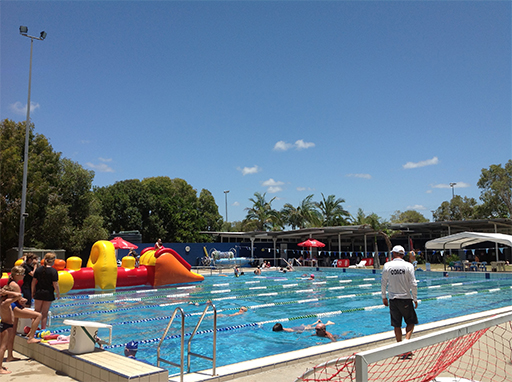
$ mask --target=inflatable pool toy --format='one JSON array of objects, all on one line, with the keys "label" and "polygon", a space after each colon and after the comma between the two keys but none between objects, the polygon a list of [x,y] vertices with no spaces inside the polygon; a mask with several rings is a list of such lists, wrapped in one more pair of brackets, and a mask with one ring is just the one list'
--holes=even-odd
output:
[{"label": "inflatable pool toy", "polygon": [[[123,258],[122,265],[118,268],[114,246],[111,242],[102,240],[94,244],[86,267],[81,267],[82,261],[80,257],[70,257],[65,261],[57,258],[53,267],[59,272],[59,285],[60,293],[64,294],[71,290],[82,289],[91,289],[112,290],[118,287],[125,287],[141,285],[150,285],[154,287],[167,285],[200,282],[204,280],[203,276],[191,271],[191,265],[186,261],[175,251],[169,248],[162,248],[157,251],[152,247],[147,248],[142,251],[139,261],[139,267],[135,268],[134,258],[130,256]],[[7,277],[1,277],[0,282],[0,288],[7,284]]]},{"label": "inflatable pool toy", "polygon": [[36,338],[44,338],[46,336],[52,335],[51,334],[50,330],[42,329],[40,330],[36,330],[35,335]]},{"label": "inflatable pool toy", "polygon": [[53,345],[62,344],[66,344],[70,343],[70,336],[59,335],[56,339],[48,341],[48,344]]}]

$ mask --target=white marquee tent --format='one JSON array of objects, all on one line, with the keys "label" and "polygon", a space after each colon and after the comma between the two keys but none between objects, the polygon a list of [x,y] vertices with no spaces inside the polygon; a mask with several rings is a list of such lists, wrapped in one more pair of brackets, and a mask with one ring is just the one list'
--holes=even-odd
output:
[{"label": "white marquee tent", "polygon": [[[460,249],[475,244],[488,241],[502,244],[512,246],[512,235],[501,234],[497,233],[462,232],[432,240],[426,242],[425,247],[427,249],[440,249],[444,250],[449,249]],[[496,249],[496,258],[498,262],[498,252]]]}]

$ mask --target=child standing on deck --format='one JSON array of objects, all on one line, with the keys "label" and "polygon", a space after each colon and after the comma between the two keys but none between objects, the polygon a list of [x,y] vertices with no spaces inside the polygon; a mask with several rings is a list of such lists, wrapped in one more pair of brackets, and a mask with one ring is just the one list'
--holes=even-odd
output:
[{"label": "child standing on deck", "polygon": [[14,337],[15,333],[14,324],[14,316],[11,305],[17,301],[22,297],[21,293],[17,293],[11,290],[11,288],[7,285],[1,289],[0,316],[1,320],[0,325],[0,374],[9,374],[12,372],[3,366],[3,361],[5,352],[8,346],[10,336]]}]

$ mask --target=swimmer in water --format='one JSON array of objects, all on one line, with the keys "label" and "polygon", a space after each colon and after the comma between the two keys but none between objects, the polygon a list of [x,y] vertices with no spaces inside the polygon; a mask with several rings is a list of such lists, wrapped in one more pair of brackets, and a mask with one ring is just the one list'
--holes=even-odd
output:
[{"label": "swimmer in water", "polygon": [[[277,323],[274,325],[272,330],[276,332],[282,331],[289,332],[299,332],[299,333],[307,330],[311,330],[315,329],[316,325],[322,323],[320,319],[310,325],[303,325],[305,324],[296,327],[288,328],[284,328],[281,323]],[[325,326],[329,325],[333,325],[336,323],[329,321],[325,324]]]},{"label": "swimmer in water", "polygon": [[315,334],[316,336],[329,338],[332,342],[336,342],[336,340],[334,336],[329,332],[326,329],[326,325],[322,323],[319,323],[315,328]]},{"label": "swimmer in water", "polygon": [[238,312],[231,314],[227,315],[221,314],[218,315],[218,317],[231,317],[243,314],[247,312],[248,310],[248,308],[244,306],[240,308]]}]

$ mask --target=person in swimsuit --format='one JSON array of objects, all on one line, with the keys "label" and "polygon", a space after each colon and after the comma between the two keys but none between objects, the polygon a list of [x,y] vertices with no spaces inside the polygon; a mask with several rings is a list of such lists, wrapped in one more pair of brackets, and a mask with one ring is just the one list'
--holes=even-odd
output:
[{"label": "person in swimsuit", "polygon": [[[11,308],[14,315],[14,323],[13,321],[14,328],[17,328],[19,318],[28,318],[32,319],[31,329],[27,335],[27,342],[30,344],[40,342],[40,339],[35,338],[35,334],[41,320],[41,314],[33,310],[24,308],[25,298],[21,297],[18,301],[11,303]],[[21,289],[18,283],[24,278],[24,268],[20,266],[16,266],[11,269],[7,285],[11,288],[12,291],[21,294]],[[8,362],[18,360],[13,356],[14,347],[15,329],[9,335],[7,347],[8,352],[6,361]]]},{"label": "person in swimsuit", "polygon": [[129,342],[128,342],[125,348],[124,353],[126,357],[135,359],[138,349],[138,342],[136,341],[131,341]]},{"label": "person in swimsuit", "polygon": [[[277,323],[274,325],[272,330],[276,332],[280,331],[291,332],[298,332],[300,333],[307,330],[311,330],[315,329],[316,325],[317,325],[322,323],[320,319],[314,323],[310,325],[305,325],[303,324],[299,326],[290,328],[284,328],[281,323]],[[325,324],[325,326],[329,325],[333,325],[336,323],[329,321]]]},{"label": "person in swimsuit", "polygon": [[316,336],[329,338],[332,342],[336,342],[336,340],[335,336],[326,330],[326,325],[322,323],[320,323],[316,325],[315,330],[315,334]]},{"label": "person in swimsuit", "polygon": [[218,317],[230,317],[239,315],[243,314],[248,311],[248,308],[244,306],[240,308],[238,312],[231,314],[227,315],[221,314],[219,314]]},{"label": "person in swimsuit", "polygon": [[10,337],[15,335],[14,324],[14,315],[12,309],[11,304],[18,301],[22,297],[21,293],[14,292],[7,284],[1,291],[0,315],[1,320],[0,325],[0,363],[0,374],[9,374],[12,372],[2,366],[5,352],[7,349]]},{"label": "person in swimsuit", "polygon": [[52,302],[56,299],[55,294],[57,295],[57,299],[60,298],[60,293],[58,281],[59,278],[57,270],[53,267],[56,257],[55,253],[50,253],[45,254],[44,261],[44,265],[40,266],[34,273],[32,284],[32,293],[35,301],[34,303],[34,307],[36,311],[41,313],[42,317],[41,322],[41,329],[46,329],[48,313]]},{"label": "person in swimsuit", "polygon": [[154,250],[158,250],[162,248],[163,248],[162,240],[159,238],[155,244],[154,248],[156,249]]}]

